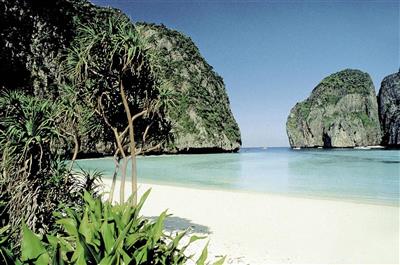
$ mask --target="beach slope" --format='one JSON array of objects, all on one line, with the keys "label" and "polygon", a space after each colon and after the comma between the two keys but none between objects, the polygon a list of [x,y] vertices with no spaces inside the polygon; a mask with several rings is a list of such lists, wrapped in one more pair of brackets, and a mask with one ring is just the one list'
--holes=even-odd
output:
[{"label": "beach slope", "polygon": [[[167,208],[172,215],[167,221],[165,229],[170,232],[184,229],[192,225],[192,233],[208,235],[210,240],[209,249],[210,258],[227,255],[227,264],[303,263],[399,263],[399,207],[310,198],[301,198],[267,194],[223,191],[149,184],[139,184],[139,195],[152,187],[152,191],[143,209],[142,214],[148,217],[155,217]],[[206,242],[204,240],[195,245],[190,251],[199,251]],[[111,181],[105,178],[106,191],[110,187]],[[120,197],[116,192],[115,199]]]}]

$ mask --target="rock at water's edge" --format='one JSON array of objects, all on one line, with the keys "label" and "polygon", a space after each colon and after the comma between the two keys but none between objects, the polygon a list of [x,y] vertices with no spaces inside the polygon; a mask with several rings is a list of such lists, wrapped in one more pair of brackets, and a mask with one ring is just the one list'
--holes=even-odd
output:
[{"label": "rock at water's edge", "polygon": [[292,109],[286,122],[287,133],[291,147],[324,147],[328,148],[335,147],[349,147],[379,145],[381,140],[381,131],[378,116],[378,106],[373,83],[369,75],[359,70],[346,69],[342,71],[335,73],[323,79],[312,92],[310,96],[302,102],[296,104]]},{"label": "rock at water's edge", "polygon": [[383,79],[380,90],[378,96],[379,113],[383,136],[382,139],[382,145],[389,146],[393,146],[400,147],[400,72],[393,74],[388,76]]}]

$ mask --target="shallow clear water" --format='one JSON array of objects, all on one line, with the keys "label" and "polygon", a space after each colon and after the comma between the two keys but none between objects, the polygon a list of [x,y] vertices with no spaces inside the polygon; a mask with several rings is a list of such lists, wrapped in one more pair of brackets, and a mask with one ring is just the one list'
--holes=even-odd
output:
[{"label": "shallow clear water", "polygon": [[[324,197],[367,202],[399,205],[400,151],[396,150],[323,150],[319,149],[305,150],[293,150],[289,148],[244,148],[238,153],[221,154],[177,155],[151,156],[137,158],[139,182],[147,182],[206,188],[275,193],[289,195]],[[110,157],[98,159],[79,160],[77,164],[84,169],[98,169],[108,176],[112,175],[114,163]]]}]

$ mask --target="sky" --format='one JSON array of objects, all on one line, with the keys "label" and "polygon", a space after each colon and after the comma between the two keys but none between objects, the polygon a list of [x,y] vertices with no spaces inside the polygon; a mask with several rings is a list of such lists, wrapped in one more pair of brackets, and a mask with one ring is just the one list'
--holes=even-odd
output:
[{"label": "sky", "polygon": [[152,0],[143,1],[125,0],[91,0],[98,5],[119,8],[135,22],[140,21],[158,23],[179,31],[189,36],[197,46],[205,59],[224,80],[234,116],[240,127],[244,147],[267,146],[288,146],[285,123],[290,110],[296,103],[308,97],[315,86],[326,76],[347,68],[359,69],[370,74],[377,92],[384,77],[399,70],[399,55],[400,51],[399,36],[399,1],[265,1],[236,1]]}]

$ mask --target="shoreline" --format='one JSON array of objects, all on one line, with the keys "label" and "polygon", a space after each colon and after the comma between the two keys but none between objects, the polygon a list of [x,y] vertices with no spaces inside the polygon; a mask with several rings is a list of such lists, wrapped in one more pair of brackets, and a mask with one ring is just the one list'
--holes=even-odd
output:
[{"label": "shoreline", "polygon": [[[286,146],[256,147],[241,147],[238,151],[234,152],[229,151],[223,152],[218,152],[200,153],[192,152],[164,153],[147,154],[145,155],[141,154],[136,156],[138,158],[154,157],[183,156],[209,155],[232,154],[237,154],[242,152],[240,151],[252,150],[257,149],[261,150],[276,149],[285,149],[293,151],[303,150],[306,151],[352,151],[350,150],[359,151],[400,151],[400,147],[396,146],[389,146],[373,145],[371,146],[367,146],[345,147],[329,147],[331,148],[323,147],[296,147]],[[103,155],[78,157],[78,160],[87,160],[108,159],[112,159],[114,154],[105,154]]]},{"label": "shoreline", "polygon": [[[166,209],[173,215],[166,220],[165,228],[167,232],[177,232],[191,225],[193,234],[205,235],[210,239],[209,252],[210,260],[223,255],[227,255],[226,264],[304,263],[399,263],[399,207],[310,198],[300,198],[281,195],[252,193],[171,186],[145,183],[141,182],[138,186],[139,196],[149,188],[153,189],[142,211],[143,215],[150,218],[158,215]],[[199,253],[207,240],[194,244],[189,251]],[[106,191],[110,187],[111,179],[103,179]],[[131,187],[127,182],[126,195]],[[114,198],[119,198],[117,190]]]},{"label": "shoreline", "polygon": [[[323,200],[358,204],[374,205],[379,206],[400,207],[400,200],[397,202],[389,202],[384,200],[364,199],[366,200],[361,199],[345,197],[341,198],[324,194],[311,194],[307,195],[306,193],[285,193],[261,191],[252,190],[238,189],[221,188],[209,186],[196,186],[195,184],[191,185],[189,183],[185,184],[166,182],[159,181],[145,180],[141,179],[138,185],[142,184],[147,185],[153,185],[169,187],[175,187],[191,189],[195,190],[212,191],[218,191],[232,193],[254,194],[261,195],[281,197],[287,197],[297,199]],[[102,180],[105,182],[104,180],[111,181],[113,177],[109,176],[103,176]],[[119,181],[119,179],[116,180]]]}]

